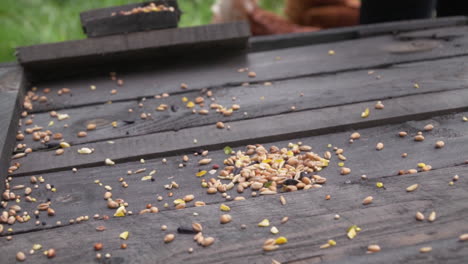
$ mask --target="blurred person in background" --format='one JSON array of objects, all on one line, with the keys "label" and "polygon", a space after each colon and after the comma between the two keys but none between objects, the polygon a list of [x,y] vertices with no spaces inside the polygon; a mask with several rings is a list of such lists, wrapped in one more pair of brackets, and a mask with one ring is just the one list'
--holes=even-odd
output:
[{"label": "blurred person in background", "polygon": [[436,15],[440,17],[445,16],[468,15],[468,0],[353,0],[285,0],[285,17],[261,9],[258,5],[258,0],[217,0],[212,8],[215,23],[228,22],[248,19],[253,35],[264,35],[314,31],[331,28],[402,20],[430,18]]}]

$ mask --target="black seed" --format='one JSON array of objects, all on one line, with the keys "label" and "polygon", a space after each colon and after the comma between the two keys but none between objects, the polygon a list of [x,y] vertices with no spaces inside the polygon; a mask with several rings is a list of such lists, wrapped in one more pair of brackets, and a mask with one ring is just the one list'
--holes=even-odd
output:
[{"label": "black seed", "polygon": [[48,224],[44,221],[42,223],[42,225],[46,226],[44,225]]},{"label": "black seed", "polygon": [[[52,200],[49,198],[47,198],[47,202],[50,202]],[[51,185],[51,187],[52,187],[52,186]]]},{"label": "black seed", "polygon": [[151,181],[154,182],[156,180],[153,178],[151,178]]},{"label": "black seed", "polygon": [[288,179],[282,183],[284,184],[282,185],[295,185],[300,182],[294,179]]},{"label": "black seed", "polygon": [[174,105],[173,106],[172,104],[171,109],[173,112],[177,112],[179,108],[180,107],[178,107]]},{"label": "black seed", "polygon": [[192,229],[194,228],[182,226],[177,228],[177,232],[181,234],[195,234],[199,232],[196,231]]},{"label": "black seed", "polygon": [[237,166],[233,172],[234,175],[236,175],[240,173],[241,169],[242,168],[237,168]]},{"label": "black seed", "polygon": [[308,176],[309,173],[304,171],[300,173],[300,175],[299,179],[301,179],[305,177],[309,177]]}]

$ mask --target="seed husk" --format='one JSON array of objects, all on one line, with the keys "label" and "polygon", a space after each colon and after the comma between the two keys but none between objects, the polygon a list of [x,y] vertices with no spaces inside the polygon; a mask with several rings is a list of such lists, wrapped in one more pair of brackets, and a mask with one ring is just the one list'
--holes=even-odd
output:
[{"label": "seed husk", "polygon": [[281,223],[282,224],[284,224],[290,219],[286,216],[282,218]]},{"label": "seed husk", "polygon": [[403,131],[401,131],[400,133],[399,131],[399,136],[402,137],[403,137],[407,136],[407,132]]},{"label": "seed husk", "polygon": [[58,156],[63,154],[64,153],[64,149],[58,149],[54,152],[56,153],[54,154]]},{"label": "seed husk", "polygon": [[21,251],[16,254],[16,259],[21,262],[26,260],[26,255],[22,252]]},{"label": "seed husk", "polygon": [[377,142],[376,149],[378,150],[382,150],[384,148],[384,144],[380,142],[378,144]]},{"label": "seed husk", "polygon": [[375,244],[371,245],[368,246],[368,251],[373,253],[381,251],[381,249],[379,245]]},{"label": "seed husk", "polygon": [[224,215],[221,215],[220,219],[220,223],[222,224],[226,224],[232,221],[232,219],[231,215],[227,214],[222,214]]},{"label": "seed husk", "polygon": [[171,242],[175,239],[175,235],[173,234],[168,234],[164,237],[164,241],[165,243],[169,243]]},{"label": "seed husk", "polygon": [[207,159],[203,159],[199,161],[199,165],[205,165],[209,164],[212,160],[213,159],[205,158]]},{"label": "seed husk", "polygon": [[420,212],[419,211],[417,212],[415,218],[416,216],[416,220],[421,221],[423,221],[425,219],[424,215]]},{"label": "seed husk", "polygon": [[371,204],[373,200],[373,197],[371,196],[366,197],[363,201],[362,204],[365,205]]},{"label": "seed husk", "polygon": [[435,145],[436,148],[443,148],[445,145],[444,141],[437,141]]},{"label": "seed husk", "polygon": [[419,186],[418,184],[414,184],[406,188],[407,193],[408,192],[411,192],[417,189]]},{"label": "seed husk", "polygon": [[427,253],[432,251],[432,247],[423,247],[419,249],[420,253]]},{"label": "seed husk", "polygon": [[428,219],[429,222],[434,222],[436,219],[436,212],[434,211],[432,211],[429,216]]}]

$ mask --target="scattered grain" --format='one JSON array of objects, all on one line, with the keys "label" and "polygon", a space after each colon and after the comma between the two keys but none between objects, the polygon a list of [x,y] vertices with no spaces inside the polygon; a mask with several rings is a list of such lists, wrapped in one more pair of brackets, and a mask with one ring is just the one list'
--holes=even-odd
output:
[{"label": "scattered grain", "polygon": [[421,221],[423,221],[425,219],[424,215],[420,212],[419,211],[417,212],[415,218],[416,216],[416,220]]},{"label": "scattered grain", "polygon": [[367,205],[372,203],[373,201],[373,197],[371,196],[369,196],[365,198],[362,203],[363,205]]}]

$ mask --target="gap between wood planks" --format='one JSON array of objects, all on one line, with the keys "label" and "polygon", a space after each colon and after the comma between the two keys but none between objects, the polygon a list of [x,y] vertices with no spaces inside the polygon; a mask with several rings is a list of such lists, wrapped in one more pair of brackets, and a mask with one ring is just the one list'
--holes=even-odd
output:
[{"label": "gap between wood planks", "polygon": [[[417,164],[422,162],[435,168],[450,168],[461,164],[466,157],[468,136],[466,125],[461,120],[461,115],[448,115],[421,121],[410,121],[402,124],[377,127],[359,130],[361,138],[350,145],[348,141],[351,131],[297,139],[305,145],[312,146],[315,153],[322,153],[331,149],[326,145],[331,142],[335,147],[343,148],[346,159],[345,166],[352,170],[348,176],[339,176],[340,167],[338,158],[333,156],[328,167],[318,174],[327,178],[327,183],[323,189],[326,190],[361,183],[361,175],[366,174],[371,180],[376,174],[379,178],[397,175],[399,171],[417,168]],[[162,159],[148,160],[143,165],[139,162],[119,163],[113,166],[106,166],[84,169],[79,169],[75,174],[71,170],[42,175],[46,181],[31,195],[39,201],[51,200],[54,210],[66,213],[58,214],[52,220],[64,222],[81,215],[109,214],[105,201],[98,198],[101,203],[96,203],[96,197],[103,197],[104,190],[95,183],[97,179],[104,185],[112,186],[113,197],[123,198],[132,206],[128,208],[138,212],[149,203],[155,204],[156,196],[168,192],[164,186],[174,181],[179,184],[179,188],[171,190],[173,197],[182,197],[188,194],[193,194],[195,198],[209,204],[227,201],[219,195],[207,195],[205,188],[198,187],[202,178],[194,176],[201,169],[207,170],[210,165],[198,166],[198,160],[202,158],[191,156],[184,168],[179,168],[184,153],[179,156],[167,157],[167,162],[163,164]],[[398,131],[406,131],[412,136],[429,122],[436,127],[430,132],[425,132],[426,140],[422,142],[414,142],[412,137],[401,138],[396,135]],[[212,164],[223,164],[223,160],[227,157],[223,150],[210,152],[208,157],[213,159]],[[30,186],[29,177],[14,177],[9,186],[23,185]],[[142,182],[141,177],[148,174],[153,169],[157,170],[153,182]],[[27,211],[35,210],[36,203],[21,202],[20,206]],[[33,221],[16,226],[16,232],[34,227]],[[232,197],[239,196],[250,197],[250,190],[238,195],[234,189],[227,192]],[[447,143],[444,149],[434,149],[434,143],[440,139]],[[125,177],[127,171],[135,171],[146,167],[146,172]],[[283,147],[288,145],[289,141],[283,141],[265,145],[266,149],[273,145]],[[384,142],[386,147],[381,151],[374,150],[376,142]],[[44,188],[45,183],[54,185],[58,191],[54,193]],[[120,176],[129,184],[128,188],[123,188],[117,180]],[[163,202],[157,202],[160,211],[169,210],[159,207]],[[402,152],[409,153],[405,159],[401,157]],[[204,178],[217,177],[207,173]],[[176,198],[163,198],[171,200]]]},{"label": "gap between wood planks", "polygon": [[[139,108],[137,101],[122,103],[107,104],[96,107],[87,107],[75,108],[67,112],[71,117],[65,121],[70,128],[62,128],[59,121],[53,128],[55,133],[61,133],[66,142],[75,145],[137,136],[167,131],[176,131],[181,129],[216,123],[218,121],[229,121],[244,120],[293,112],[290,105],[296,106],[295,112],[330,107],[348,105],[353,103],[392,99],[417,94],[427,94],[449,90],[465,89],[465,81],[459,77],[466,65],[463,59],[458,58],[447,60],[439,60],[435,63],[418,63],[402,64],[398,67],[387,70],[379,71],[371,75],[364,71],[312,78],[301,78],[284,82],[277,82],[270,86],[260,86],[228,88],[221,90],[215,90],[214,96],[217,104],[228,105],[235,103],[241,104],[241,110],[237,111],[230,117],[225,117],[212,112],[207,116],[195,115],[185,107],[185,103],[181,103],[177,96],[160,99],[150,99],[143,102],[144,106]],[[158,112],[151,119],[143,120],[138,116],[142,113],[151,112],[161,103],[179,107],[179,111],[173,113],[172,111]],[[76,132],[86,130],[85,121],[92,122],[94,119],[108,122],[99,125],[97,130],[89,132],[87,137],[81,138],[76,137]],[[46,127],[51,119],[50,114],[43,113],[35,115],[33,124]],[[26,135],[24,143],[34,150],[48,148],[39,142],[33,141],[30,135]],[[413,89],[414,77],[409,72],[414,73],[420,80],[421,89]],[[111,120],[125,123],[120,125],[116,128],[110,126]],[[441,63],[448,65],[443,71],[435,71]],[[200,94],[192,90],[190,98],[194,98]],[[265,102],[258,98],[268,93]],[[302,88],[310,83],[314,83],[314,87]],[[289,102],[288,98],[297,98],[296,102]],[[131,119],[134,123],[126,124],[126,119]],[[230,97],[234,96],[238,99],[234,103]],[[251,114],[246,116],[241,114],[243,111]],[[128,109],[134,109],[133,113],[128,113]],[[303,96],[299,97],[300,92],[304,92]],[[205,102],[209,102],[209,98],[205,98]],[[384,76],[378,80],[377,76]]]},{"label": "gap between wood planks", "polygon": [[[121,162],[136,160],[142,158],[152,158],[200,149],[220,149],[227,145],[236,146],[254,143],[262,143],[328,133],[345,130],[351,128],[355,129],[427,118],[452,112],[462,111],[468,107],[464,99],[468,96],[468,89],[423,95],[415,95],[385,101],[385,109],[381,111],[372,109],[371,115],[367,118],[361,118],[360,113],[365,109],[374,107],[368,103],[360,103],[338,107],[330,107],[321,109],[233,122],[230,131],[220,130],[211,125],[179,130],[177,133],[167,132],[153,134],[132,138],[117,139],[113,144],[105,142],[87,144],[86,147],[95,149],[95,153],[88,155],[80,155],[76,151],[84,145],[68,147],[63,155],[55,156],[53,152],[34,152],[19,160],[12,161],[22,163],[20,168],[12,175],[21,176],[76,168],[100,166],[106,158]],[[193,143],[194,138],[198,140],[197,144]],[[262,127],[257,124],[268,124]],[[148,146],[154,146],[154,150]],[[52,158],[54,163],[49,162]]]},{"label": "gap between wood planks", "polygon": [[[439,45],[425,52],[394,53],[393,49],[399,50],[401,45],[411,46],[411,41],[396,41],[389,36],[369,38],[357,42],[365,52],[360,54],[342,52],[347,46],[352,45],[352,41],[333,43],[333,46],[325,45],[310,46],[278,50],[261,53],[249,54],[253,58],[247,57],[243,59],[238,57],[223,62],[215,62],[215,64],[201,65],[199,72],[195,72],[192,67],[186,65],[174,74],[168,69],[164,69],[163,75],[157,76],[148,83],[141,89],[145,94],[138,95],[130,94],[121,95],[117,94],[111,97],[108,93],[100,100],[92,98],[84,103],[89,105],[91,101],[102,103],[109,100],[118,101],[140,98],[164,92],[175,94],[181,94],[179,86],[181,82],[189,83],[189,90],[196,90],[204,88],[226,87],[226,85],[238,85],[244,82],[254,81],[256,83],[273,80],[278,81],[293,78],[316,76],[327,74],[344,72],[377,67],[389,66],[403,63],[436,60],[443,58],[449,58],[467,54],[464,47],[462,38],[443,43],[439,41]],[[240,67],[247,67],[256,72],[258,77],[254,80],[234,71]],[[44,110],[59,109],[66,106],[63,104],[53,106],[36,106],[36,110],[40,109]],[[209,80],[199,78],[201,73],[218,76],[218,80]],[[434,32],[452,30],[456,32],[462,31],[465,27],[457,27],[435,30]],[[45,83],[46,87],[52,87],[52,92],[58,91],[60,84],[50,85]],[[337,54],[333,56],[327,55],[327,50],[335,47]],[[154,88],[154,81],[162,79],[164,84]],[[284,59],[274,62],[273,57],[284,54]],[[65,97],[51,96],[51,100],[55,98],[58,102],[63,101]],[[304,61],[304,57],[298,54],[310,54],[309,59]],[[68,104],[78,104],[71,100]],[[98,87],[102,84],[94,82]],[[335,62],[340,59],[340,64]],[[102,81],[108,79],[103,77]],[[370,57],[375,58],[370,61]],[[128,76],[130,81],[132,76]],[[292,66],[295,70],[291,71]],[[240,63],[245,65],[238,65]]]},{"label": "gap between wood planks", "polygon": [[[464,176],[453,186],[448,186],[449,175],[456,173],[466,174],[467,166],[386,179],[386,190],[376,188],[373,181],[357,185],[333,186],[332,200],[324,200],[324,193],[331,190],[310,190],[284,194],[288,202],[286,206],[281,205],[277,196],[264,196],[260,198],[230,203],[233,222],[225,225],[219,225],[218,216],[222,213],[216,205],[128,217],[103,221],[90,221],[61,228],[15,235],[13,241],[0,240],[2,255],[13,261],[14,253],[39,242],[46,248],[54,247],[57,251],[56,261],[69,261],[78,256],[93,260],[95,252],[92,248],[94,242],[104,242],[106,252],[111,252],[114,260],[130,261],[134,263],[145,262],[154,254],[158,256],[158,261],[174,263],[190,259],[203,263],[221,261],[212,257],[215,252],[219,255],[238,263],[257,260],[263,263],[273,258],[282,261],[291,261],[321,254],[326,261],[334,261],[350,257],[358,258],[365,257],[366,246],[377,242],[382,248],[382,252],[390,251],[395,252],[403,251],[407,256],[413,249],[412,255],[424,258],[428,255],[418,253],[417,248],[434,244],[434,250],[453,253],[452,248],[467,247],[467,243],[457,242],[458,236],[468,230],[468,225],[463,219],[468,211],[464,208],[467,194],[464,190],[468,182]],[[204,249],[197,247],[191,236],[177,234],[174,242],[164,245],[162,238],[166,232],[159,231],[159,225],[166,224],[170,227],[168,232],[174,233],[177,226],[189,224],[193,221],[200,222],[204,227],[204,235],[215,237],[217,242],[212,246]],[[261,248],[265,239],[285,235],[289,242],[276,251],[264,253]],[[439,216],[434,223],[415,221],[414,216],[416,211],[421,211],[426,215],[434,209]],[[280,234],[275,236],[270,235],[269,228],[260,228],[255,225],[264,218],[269,218],[272,224],[280,229]],[[363,229],[351,242],[346,236],[346,229],[355,223]],[[124,251],[117,248],[122,241],[117,236],[124,231],[130,231],[129,240],[125,241],[130,247]],[[365,206],[360,203],[365,195],[374,195],[374,204]],[[332,238],[338,242],[337,246],[329,249],[318,248]],[[404,188],[416,182],[421,184],[420,189],[408,194]],[[28,256],[39,263],[50,261],[43,256]],[[96,225],[105,225],[109,228],[103,232],[95,232]],[[289,216],[290,221],[282,226],[278,221],[284,216]],[[446,240],[454,241],[448,245],[443,244],[440,249],[435,246]],[[195,252],[191,255],[185,251],[190,247],[195,247]],[[342,215],[341,220],[332,220],[335,213]],[[247,230],[243,231],[239,229],[239,224],[247,224]],[[386,255],[393,259],[399,259],[398,254]],[[200,216],[193,216],[193,212],[197,212]],[[61,236],[65,231],[69,236]]]},{"label": "gap between wood planks", "polygon": [[[349,186],[355,185],[364,186],[371,188],[376,188],[376,182],[384,182],[385,190],[387,190],[387,178],[391,181],[396,177],[412,177],[417,176],[424,177],[425,172],[418,172],[418,174],[402,175],[379,175],[367,180],[355,180],[348,183],[333,183],[325,185],[320,189],[302,190],[294,192],[290,192],[278,193],[274,195],[260,195],[253,197],[249,195],[247,191],[243,194],[239,194],[236,196],[244,196],[247,200],[251,199],[254,201],[257,199],[261,201],[266,197],[276,197],[279,204],[279,198],[282,194],[288,200],[295,195],[299,195],[303,192],[320,192],[323,198],[325,193],[331,194]],[[62,217],[57,220],[63,223],[60,225],[34,226],[32,222],[36,220],[30,220],[30,225],[24,224],[13,226],[13,232],[11,232],[0,234],[0,237],[4,237],[10,235],[16,235],[43,231],[71,226],[72,224],[68,223],[67,219]],[[453,174],[459,174],[465,177],[468,172],[468,167],[467,163],[435,168],[431,170],[432,173],[441,174],[441,175],[449,171]],[[207,201],[205,206],[216,206],[222,204],[230,206],[240,201],[229,201],[222,199],[212,201]],[[59,215],[70,213],[69,211],[64,212],[70,206],[53,206],[54,208],[58,209]],[[106,212],[98,215],[112,215],[114,211],[109,209],[105,206],[105,202],[101,202],[101,207],[105,209]],[[70,219],[73,219],[82,215],[89,215],[88,212],[80,212]],[[360,198],[365,198],[363,197],[349,197],[352,199],[358,204],[361,202]],[[171,207],[168,210],[160,211],[159,214],[177,210],[177,209]],[[135,210],[133,215],[128,215],[125,217],[139,217],[138,212]],[[328,213],[336,212],[336,210],[332,210],[325,205],[321,206],[330,212]],[[181,210],[192,208],[200,208],[190,204],[185,208]],[[445,179],[448,183],[450,180],[452,175],[447,174]],[[22,206],[23,210],[34,210],[34,206],[30,208]],[[102,195],[98,193],[95,198],[100,199]],[[197,184],[192,187],[201,188]],[[50,202],[55,203],[54,198]],[[83,208],[86,204],[80,204]],[[413,183],[408,182],[408,186]],[[345,221],[349,221],[343,217],[342,217]],[[35,205],[38,203],[34,203],[31,205]],[[161,205],[159,203],[153,205]],[[366,207],[374,207],[370,205]],[[320,216],[318,215],[310,215],[313,216]],[[44,220],[51,220],[49,219],[41,219]],[[115,219],[111,217],[110,220]],[[196,198],[200,200],[204,199]]]}]

